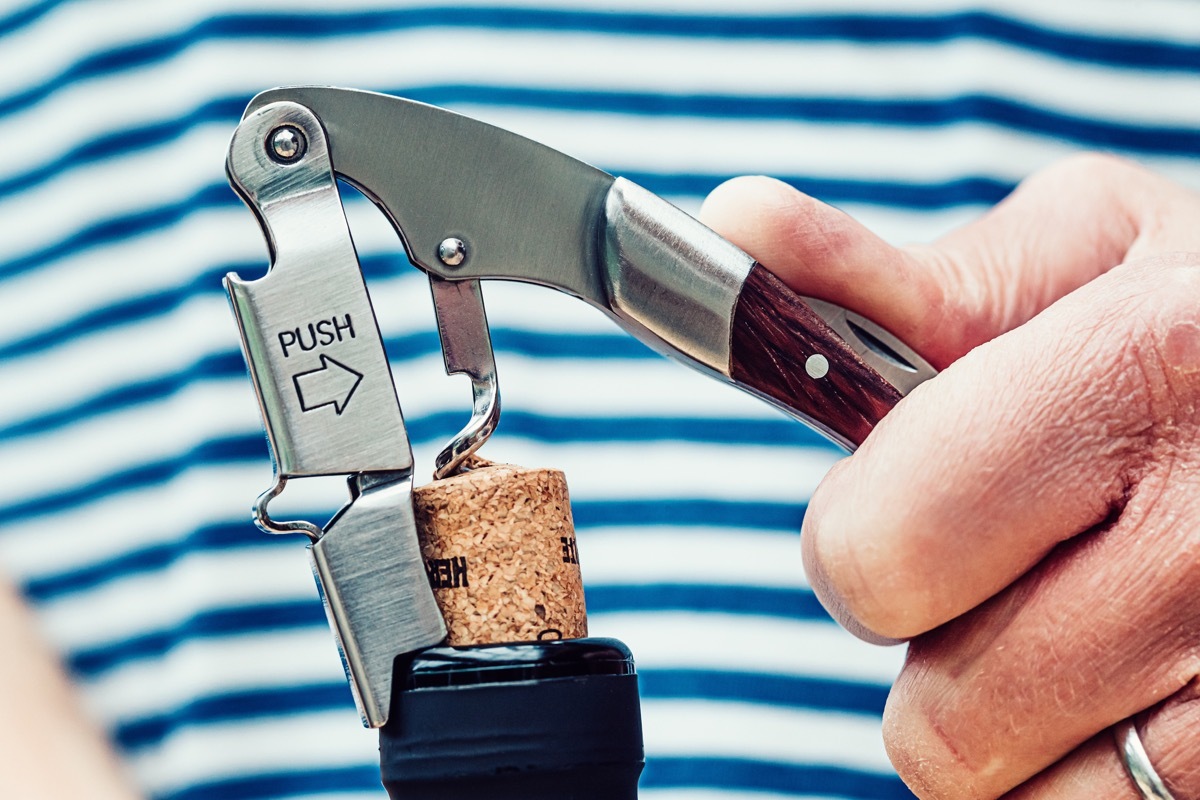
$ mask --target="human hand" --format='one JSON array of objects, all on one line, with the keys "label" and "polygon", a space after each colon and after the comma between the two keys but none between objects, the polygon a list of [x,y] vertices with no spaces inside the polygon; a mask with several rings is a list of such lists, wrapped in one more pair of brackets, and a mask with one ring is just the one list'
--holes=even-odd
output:
[{"label": "human hand", "polygon": [[928,247],[892,248],[840,213],[767,178],[739,178],[713,191],[700,218],[747,251],[801,293],[837,302],[885,326],[944,371],[900,402],[855,454],[835,467],[812,498],[803,528],[805,561],[814,588],[834,617],[861,637],[877,641],[911,639],[907,659],[883,715],[885,745],[901,777],[922,798],[1136,798],[1109,728],[1135,716],[1151,761],[1178,800],[1200,794],[1200,465],[1200,197],[1138,167],[1105,156],[1079,156],[1033,176],[988,215]]}]

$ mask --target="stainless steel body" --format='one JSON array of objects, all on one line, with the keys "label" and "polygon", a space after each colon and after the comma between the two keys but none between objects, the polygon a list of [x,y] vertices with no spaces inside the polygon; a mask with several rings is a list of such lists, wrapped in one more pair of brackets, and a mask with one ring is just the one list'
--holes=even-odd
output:
[{"label": "stainless steel body", "polygon": [[[276,459],[276,483],[259,497],[255,519],[268,532],[305,532],[313,541],[313,566],[366,723],[378,727],[388,718],[392,661],[397,655],[440,642],[446,632],[421,562],[411,504],[412,456],[387,359],[335,184],[344,178],[369,196],[393,222],[412,263],[429,274],[447,372],[469,375],[473,394],[470,422],[437,458],[437,476],[445,476],[490,436],[499,417],[499,389],[479,280],[504,279],[538,284],[569,293],[597,307],[645,344],[732,383],[732,338],[740,295],[756,265],[751,257],[692,218],[649,192],[534,142],[469,118],[411,101],[353,90],[301,87],[264,92],[252,101],[232,142],[227,166],[233,184],[258,216],[272,249],[272,268],[265,277],[250,282],[230,274],[226,283]],[[890,333],[833,304],[811,301],[811,308],[901,395],[933,374],[933,369]],[[267,508],[291,478],[332,474],[350,476],[353,499],[324,529],[308,521],[277,522]],[[822,380],[831,365],[818,353],[803,365],[810,379]]]},{"label": "stainless steel body", "polygon": [[[247,118],[278,103],[296,102],[311,109],[328,131],[334,171],[374,201],[395,226],[414,265],[445,280],[500,279],[540,284],[578,297],[595,306],[648,346],[726,380],[730,379],[729,334],[739,292],[754,259],[695,220],[649,192],[545,146],[487,124],[421,103],[374,93],[327,87],[291,87],[265,91],[250,101]],[[847,311],[827,302],[812,305],[869,364],[895,383],[902,393],[936,373],[920,356],[875,323],[855,317],[874,343],[841,322]],[[449,262],[441,256],[450,240],[464,245]],[[897,358],[909,368],[896,371]]]}]

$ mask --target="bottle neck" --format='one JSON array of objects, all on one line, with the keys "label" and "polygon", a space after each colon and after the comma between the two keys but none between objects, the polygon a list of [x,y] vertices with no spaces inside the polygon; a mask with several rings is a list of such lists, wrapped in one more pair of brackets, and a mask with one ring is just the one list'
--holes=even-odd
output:
[{"label": "bottle neck", "polygon": [[432,648],[406,660],[398,659],[394,674],[393,704],[389,721],[380,731],[381,772],[384,784],[393,800],[553,800],[635,800],[644,758],[637,679],[630,650],[616,640],[598,638],[463,648]]}]

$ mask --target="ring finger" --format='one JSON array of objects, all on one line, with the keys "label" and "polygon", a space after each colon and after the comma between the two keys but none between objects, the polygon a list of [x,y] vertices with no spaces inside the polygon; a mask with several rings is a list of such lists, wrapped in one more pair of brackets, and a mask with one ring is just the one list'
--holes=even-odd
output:
[{"label": "ring finger", "polygon": [[[1200,795],[1200,680],[1194,680],[1178,693],[1154,708],[1136,716],[1133,720],[1151,765],[1175,800],[1189,800]],[[1090,800],[1104,798],[1137,800],[1141,796],[1124,766],[1119,743],[1110,729],[1097,735],[1066,757],[1005,796],[1004,800]]]},{"label": "ring finger", "polygon": [[[1189,531],[1162,508],[1194,510],[1188,498],[1198,486],[1164,488],[1162,477],[1146,476],[1118,519],[1106,529],[1089,532],[1057,548],[1039,566],[989,602],[911,642],[909,658],[891,694],[885,714],[885,739],[898,772],[921,797],[995,798],[1075,752],[1090,736],[1175,694],[1200,672],[1195,644],[1200,628],[1191,579],[1182,580],[1171,570],[1196,544]],[[1092,797],[1136,796],[1099,794]]]}]

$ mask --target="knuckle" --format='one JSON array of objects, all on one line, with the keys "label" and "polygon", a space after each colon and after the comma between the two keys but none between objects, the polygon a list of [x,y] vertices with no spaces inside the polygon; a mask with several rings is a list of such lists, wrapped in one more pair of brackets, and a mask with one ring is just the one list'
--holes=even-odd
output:
[{"label": "knuckle", "polygon": [[915,794],[925,800],[953,799],[968,800],[990,796],[978,784],[945,728],[936,708],[931,710],[911,703],[904,684],[909,668],[904,672],[890,695],[884,711],[882,728],[885,749],[898,775]]},{"label": "knuckle", "polygon": [[844,627],[859,638],[878,644],[892,644],[928,630],[922,598],[929,592],[929,582],[920,580],[924,567],[911,553],[911,536],[881,536],[880,532],[888,526],[887,521],[877,518],[878,510],[845,500],[854,493],[839,485],[838,477],[845,472],[840,463],[829,475],[814,495],[804,521],[802,537],[805,568],[812,586],[830,614]]},{"label": "knuckle", "polygon": [[915,314],[915,339],[926,344],[926,357],[943,368],[961,354],[946,345],[952,342],[982,342],[992,337],[995,325],[988,311],[990,299],[989,271],[976,269],[961,258],[956,258],[947,250],[931,245],[917,245],[902,247],[896,267],[898,280],[912,289],[923,313]]},{"label": "knuckle", "polygon": [[843,254],[851,251],[863,237],[864,231],[861,225],[844,212],[784,184],[780,184],[772,201],[786,212],[780,216],[787,222],[779,232],[781,239],[793,250],[804,255],[806,260],[817,263],[837,263]]},{"label": "knuckle", "polygon": [[1185,447],[1200,429],[1200,281],[1200,254],[1167,254],[1122,265],[1100,280],[1092,291],[1095,302],[1083,304],[1065,336],[1058,337],[1052,357],[1063,368],[1063,386],[1071,389],[1069,423],[1093,447],[1114,457],[1135,473],[1161,454],[1162,446]]},{"label": "knuckle", "polygon": [[1142,285],[1124,308],[1130,330],[1125,361],[1137,382],[1144,415],[1143,426],[1153,443],[1169,442],[1177,444],[1191,439],[1183,434],[1195,431],[1198,417],[1197,401],[1200,397],[1200,254],[1164,254],[1129,264],[1131,278]]},{"label": "knuckle", "polygon": [[946,613],[940,608],[944,596],[934,581],[929,580],[928,558],[924,554],[932,548],[920,546],[915,537],[906,537],[902,544],[888,551],[888,568],[877,570],[868,578],[859,576],[859,591],[849,597],[848,603],[859,623],[878,637],[891,641],[907,640],[924,633],[943,621]]},{"label": "knuckle", "polygon": [[928,573],[924,565],[904,566],[911,561],[901,552],[891,552],[889,556],[892,567],[887,570],[871,570],[861,558],[849,557],[841,561],[844,567],[837,579],[841,617],[838,621],[858,637],[875,644],[895,644],[925,633],[942,621],[934,594],[930,589],[930,582],[919,577]]},{"label": "knuckle", "polygon": [[1019,184],[1014,194],[1046,195],[1062,198],[1078,198],[1083,192],[1100,200],[1096,207],[1108,209],[1113,216],[1109,221],[1113,226],[1123,218],[1124,226],[1134,233],[1151,224],[1146,217],[1153,217],[1153,210],[1159,208],[1167,181],[1139,164],[1108,153],[1094,152],[1082,152],[1065,157],[1032,174]]},{"label": "knuckle", "polygon": [[1097,152],[1082,152],[1065,157],[1033,175],[1029,180],[1047,180],[1056,182],[1097,184],[1103,186],[1127,186],[1131,181],[1140,183],[1152,178],[1153,174],[1149,170],[1134,162],[1109,153]]}]

